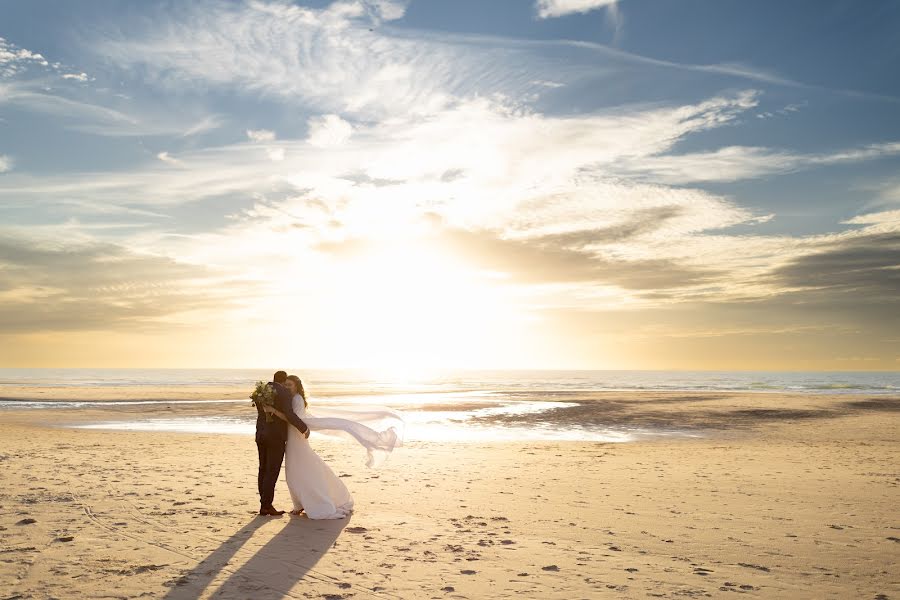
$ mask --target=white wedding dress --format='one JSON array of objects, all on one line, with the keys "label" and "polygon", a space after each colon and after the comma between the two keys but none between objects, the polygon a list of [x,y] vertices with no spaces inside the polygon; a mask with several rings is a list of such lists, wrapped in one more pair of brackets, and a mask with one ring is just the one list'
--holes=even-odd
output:
[{"label": "white wedding dress", "polygon": [[[352,512],[354,502],[346,485],[315,452],[310,445],[308,439],[295,428],[290,426],[285,454],[285,465],[286,479],[295,510],[303,509],[310,519],[343,519]],[[376,411],[330,410],[329,415],[338,414],[342,416],[319,417],[311,414],[306,408],[302,397],[298,394],[293,397],[293,409],[299,418],[304,421],[311,431],[329,431],[348,434],[367,449],[368,456],[367,465],[371,467],[382,461],[393,448],[402,445],[402,418],[394,412],[380,410]]]}]

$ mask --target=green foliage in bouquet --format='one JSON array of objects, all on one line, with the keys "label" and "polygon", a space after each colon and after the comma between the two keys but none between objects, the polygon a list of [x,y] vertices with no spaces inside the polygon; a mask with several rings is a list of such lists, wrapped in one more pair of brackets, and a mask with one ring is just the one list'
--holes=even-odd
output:
[{"label": "green foliage in bouquet", "polygon": [[[262,381],[258,381],[254,390],[250,396],[253,405],[263,409],[265,405],[275,408],[275,396],[273,387]],[[271,413],[265,413],[266,422],[272,422],[274,417]]]}]

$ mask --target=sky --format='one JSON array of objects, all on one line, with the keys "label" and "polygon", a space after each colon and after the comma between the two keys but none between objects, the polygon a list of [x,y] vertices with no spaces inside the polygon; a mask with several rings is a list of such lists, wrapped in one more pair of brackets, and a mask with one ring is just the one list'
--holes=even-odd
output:
[{"label": "sky", "polygon": [[88,3],[0,2],[0,367],[360,367],[405,373],[434,368],[602,369],[899,370],[900,347],[900,3],[892,1],[598,0],[396,0],[159,2],[98,0]]}]

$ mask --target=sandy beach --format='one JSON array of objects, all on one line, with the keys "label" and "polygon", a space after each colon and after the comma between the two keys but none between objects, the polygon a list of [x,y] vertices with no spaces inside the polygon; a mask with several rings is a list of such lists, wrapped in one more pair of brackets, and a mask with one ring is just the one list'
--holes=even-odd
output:
[{"label": "sandy beach", "polygon": [[[700,435],[624,443],[550,442],[463,443],[413,441],[397,451],[381,470],[365,469],[359,447],[315,436],[312,444],[345,480],[356,498],[357,511],[349,520],[323,522],[294,517],[257,517],[256,456],[252,436],[71,429],[60,425],[107,418],[121,409],[0,411],[0,594],[1,598],[358,598],[640,598],[731,597],[732,593],[761,598],[900,598],[900,469],[900,400],[886,397],[721,393],[604,393],[591,396],[601,409],[583,413],[583,418],[635,424],[690,424]],[[275,506],[289,508],[284,481],[278,483]],[[225,406],[190,410],[246,411],[246,407]]]}]

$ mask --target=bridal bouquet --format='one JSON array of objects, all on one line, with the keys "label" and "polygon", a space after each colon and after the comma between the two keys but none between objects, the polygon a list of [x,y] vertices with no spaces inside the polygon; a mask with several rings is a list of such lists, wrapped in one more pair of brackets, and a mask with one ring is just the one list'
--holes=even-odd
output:
[{"label": "bridal bouquet", "polygon": [[[258,381],[254,390],[250,396],[253,405],[263,409],[265,405],[275,408],[275,396],[273,387],[262,381]],[[267,422],[273,422],[273,415],[270,413],[265,413]]]}]

